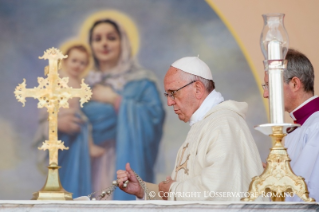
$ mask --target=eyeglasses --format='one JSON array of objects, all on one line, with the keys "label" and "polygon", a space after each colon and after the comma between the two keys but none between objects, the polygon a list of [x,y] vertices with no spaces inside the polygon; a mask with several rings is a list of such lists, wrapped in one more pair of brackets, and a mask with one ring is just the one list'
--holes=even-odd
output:
[{"label": "eyeglasses", "polygon": [[178,89],[174,90],[168,90],[168,93],[165,92],[164,95],[166,97],[170,97],[173,101],[175,98],[175,96],[174,96],[176,92],[177,92],[183,88],[197,81],[193,81],[189,83]]},{"label": "eyeglasses", "polygon": [[[264,90],[269,90],[269,85],[267,84],[262,84],[263,91]],[[289,79],[288,77],[288,82],[286,83],[288,83],[295,77],[290,77]]]},{"label": "eyeglasses", "polygon": [[269,88],[268,84],[262,84],[263,91],[264,90],[268,90]]}]

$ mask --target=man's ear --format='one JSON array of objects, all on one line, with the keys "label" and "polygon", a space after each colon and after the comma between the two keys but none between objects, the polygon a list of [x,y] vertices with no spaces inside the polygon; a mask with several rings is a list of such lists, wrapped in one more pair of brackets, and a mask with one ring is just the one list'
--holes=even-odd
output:
[{"label": "man's ear", "polygon": [[205,90],[205,87],[203,83],[199,81],[196,81],[195,84],[196,94],[195,94],[198,99],[201,99],[204,94]]},{"label": "man's ear", "polygon": [[297,77],[293,77],[290,82],[292,84],[290,85],[293,91],[297,91],[301,89],[303,86],[301,80]]}]

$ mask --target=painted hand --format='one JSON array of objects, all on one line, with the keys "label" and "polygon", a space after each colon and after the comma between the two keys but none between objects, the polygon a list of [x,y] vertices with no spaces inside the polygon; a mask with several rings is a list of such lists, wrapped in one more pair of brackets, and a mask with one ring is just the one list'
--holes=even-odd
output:
[{"label": "painted hand", "polygon": [[114,105],[116,100],[117,99],[119,95],[115,92],[114,93],[113,89],[108,86],[99,85],[95,85],[97,86],[94,86],[93,91],[92,100],[104,103],[106,103]]},{"label": "painted hand", "polygon": [[77,133],[81,130],[80,124],[84,123],[83,122],[81,119],[76,116],[75,117],[75,112],[70,111],[69,113],[65,113],[65,114],[58,117],[58,130],[64,133],[71,135]]}]

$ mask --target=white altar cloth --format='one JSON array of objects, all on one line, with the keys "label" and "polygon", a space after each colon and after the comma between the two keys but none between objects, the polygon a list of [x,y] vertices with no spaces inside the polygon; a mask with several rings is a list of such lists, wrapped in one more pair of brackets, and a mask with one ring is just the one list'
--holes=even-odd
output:
[{"label": "white altar cloth", "polygon": [[140,212],[145,211],[151,212],[152,211],[165,211],[163,210],[180,212],[191,211],[208,211],[206,210],[215,211],[256,211],[254,210],[263,211],[306,211],[319,211],[319,203],[291,203],[281,202],[277,203],[273,202],[210,202],[199,202],[177,201],[49,201],[21,200],[23,201],[15,200],[2,200],[0,203],[0,211],[9,212],[26,212],[24,211],[33,212],[71,212],[92,211],[96,212],[115,211],[136,211]]}]

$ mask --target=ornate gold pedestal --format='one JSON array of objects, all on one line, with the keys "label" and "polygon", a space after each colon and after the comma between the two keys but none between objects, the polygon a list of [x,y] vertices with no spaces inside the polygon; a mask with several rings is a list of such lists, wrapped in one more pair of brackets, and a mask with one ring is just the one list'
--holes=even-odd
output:
[{"label": "ornate gold pedestal", "polygon": [[49,169],[47,179],[45,184],[43,188],[39,191],[33,194],[33,196],[32,200],[72,200],[72,193],[70,193],[64,190],[60,182],[58,170],[60,167],[55,164],[51,164],[48,168]]},{"label": "ornate gold pedestal", "polygon": [[243,201],[253,201],[259,196],[271,192],[271,197],[272,201],[284,201],[286,196],[291,196],[294,194],[298,195],[300,198],[306,202],[315,202],[314,199],[309,197],[309,193],[305,182],[303,177],[297,176],[294,174],[290,166],[290,159],[287,153],[287,149],[283,147],[282,142],[283,137],[287,135],[282,133],[282,127],[275,128],[274,126],[273,130],[273,134],[270,135],[275,142],[275,145],[271,149],[270,153],[267,159],[267,165],[262,174],[253,178],[250,184],[249,189],[250,197],[240,199]]}]

